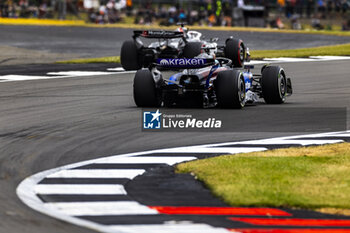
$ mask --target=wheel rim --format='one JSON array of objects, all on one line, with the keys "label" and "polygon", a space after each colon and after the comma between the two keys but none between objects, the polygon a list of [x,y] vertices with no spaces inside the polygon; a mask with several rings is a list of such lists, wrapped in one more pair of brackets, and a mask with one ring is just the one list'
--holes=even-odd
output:
[{"label": "wheel rim", "polygon": [[243,76],[240,76],[238,86],[238,93],[239,101],[242,107],[244,105],[245,95],[245,83],[243,78],[241,77]]},{"label": "wheel rim", "polygon": [[279,90],[280,94],[279,92],[281,98],[283,99],[285,97],[286,93],[287,84],[286,83],[286,78],[283,72],[280,71],[279,76]]},{"label": "wheel rim", "polygon": [[241,63],[244,59],[244,49],[242,43],[240,43],[239,54],[239,56]]}]

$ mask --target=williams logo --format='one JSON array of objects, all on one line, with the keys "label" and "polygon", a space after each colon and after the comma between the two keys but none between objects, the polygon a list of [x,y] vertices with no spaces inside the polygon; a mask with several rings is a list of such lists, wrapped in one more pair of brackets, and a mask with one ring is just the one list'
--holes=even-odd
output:
[{"label": "williams logo", "polygon": [[165,59],[161,59],[163,60],[160,60],[159,64],[162,65],[166,65],[164,66],[169,65],[169,62]]},{"label": "williams logo", "polygon": [[160,129],[161,127],[161,117],[162,113],[159,112],[159,108],[156,112],[143,112],[143,128],[146,129]]}]

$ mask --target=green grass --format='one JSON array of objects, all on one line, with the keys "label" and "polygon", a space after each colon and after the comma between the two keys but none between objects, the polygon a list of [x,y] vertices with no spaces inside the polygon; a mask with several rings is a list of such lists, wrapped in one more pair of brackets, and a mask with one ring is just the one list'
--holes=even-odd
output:
[{"label": "green grass", "polygon": [[120,63],[120,57],[118,56],[113,56],[111,57],[107,57],[95,58],[77,59],[70,60],[64,61],[59,61],[55,63],[64,64],[80,64],[97,63]]},{"label": "green grass", "polygon": [[[281,50],[251,50],[251,58],[254,59],[272,58],[283,57],[297,57],[295,58],[314,56],[350,56],[350,44],[342,44],[344,45],[325,46],[310,48],[301,49]],[[72,64],[95,63],[120,63],[120,56],[114,56],[112,57],[91,58],[83,59],[79,59],[56,62],[63,64]]]},{"label": "green grass", "polygon": [[280,50],[252,50],[251,53],[251,58],[254,59],[270,58],[285,57],[295,57],[297,58],[315,56],[350,56],[350,44],[344,44],[340,45],[324,46],[309,48],[298,49]]},{"label": "green grass", "polygon": [[177,172],[182,173],[192,173],[211,190],[213,194],[232,206],[251,206],[284,207],[312,209],[322,209],[324,213],[329,209],[337,210],[342,209],[350,209],[350,143],[338,144],[303,148],[285,149],[227,156],[223,156],[180,164],[176,168]]}]

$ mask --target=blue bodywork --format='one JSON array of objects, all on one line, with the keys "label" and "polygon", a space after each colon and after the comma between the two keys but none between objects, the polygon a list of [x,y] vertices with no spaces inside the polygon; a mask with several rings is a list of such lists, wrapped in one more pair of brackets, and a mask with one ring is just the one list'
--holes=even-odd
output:
[{"label": "blue bodywork", "polygon": [[246,90],[246,92],[252,87],[253,75],[250,71],[246,72],[243,72],[244,79]]},{"label": "blue bodywork", "polygon": [[177,73],[173,75],[169,78],[170,81],[174,81],[172,82],[168,82],[168,85],[174,85],[183,74],[181,73]]},{"label": "blue bodywork", "polygon": [[[252,72],[248,71],[244,71],[243,74],[246,89],[246,93],[252,87],[253,77],[253,76]],[[177,73],[173,75],[169,78],[170,83],[169,81],[167,84],[169,85],[173,85],[177,83],[183,74],[184,73]],[[208,88],[210,84],[211,83],[209,83],[213,73],[216,72],[214,71],[220,67],[220,66],[221,65],[217,64],[213,66],[212,67],[208,76],[206,80],[206,88]]]}]

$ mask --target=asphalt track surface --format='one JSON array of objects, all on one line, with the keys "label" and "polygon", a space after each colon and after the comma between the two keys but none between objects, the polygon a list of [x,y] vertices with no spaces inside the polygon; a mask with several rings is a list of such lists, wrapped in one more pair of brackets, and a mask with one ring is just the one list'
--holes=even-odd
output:
[{"label": "asphalt track surface", "polygon": [[[42,215],[30,209],[20,202],[15,194],[16,187],[24,178],[38,172],[63,165],[94,158],[123,153],[180,146],[230,141],[234,141],[292,135],[305,133],[308,127],[304,124],[304,131],[295,133],[294,126],[290,124],[280,130],[274,132],[188,133],[149,133],[141,131],[141,110],[135,107],[132,96],[132,74],[119,74],[118,75],[63,79],[0,83],[0,185],[1,189],[0,196],[0,232],[89,232],[89,230],[80,228]],[[299,63],[288,63],[283,65],[287,73],[293,77],[294,95],[288,99],[287,104],[275,106],[267,106],[263,104],[242,110],[228,110],[237,122],[243,114],[253,121],[259,118],[261,127],[269,115],[259,115],[259,110],[268,107],[272,109],[283,111],[291,110],[295,107],[320,107],[324,108],[335,107],[350,107],[349,61],[335,61],[331,62]],[[300,114],[298,119],[302,126],[305,116]],[[212,111],[209,109],[204,109],[200,111]]]},{"label": "asphalt track surface", "polygon": [[[119,55],[120,49],[123,41],[131,39],[133,29],[111,28],[70,27],[40,26],[20,26],[0,25],[0,46],[9,46],[43,52],[54,53],[57,57],[60,54],[72,54],[77,57],[93,57],[114,56]],[[321,35],[260,32],[242,32],[222,31],[200,30],[206,38],[216,37],[220,38],[222,43],[230,36],[242,39],[252,50],[275,49],[290,49],[349,43],[349,37]]]}]

